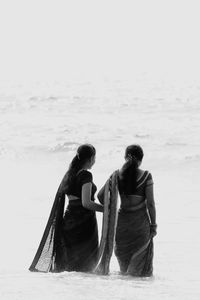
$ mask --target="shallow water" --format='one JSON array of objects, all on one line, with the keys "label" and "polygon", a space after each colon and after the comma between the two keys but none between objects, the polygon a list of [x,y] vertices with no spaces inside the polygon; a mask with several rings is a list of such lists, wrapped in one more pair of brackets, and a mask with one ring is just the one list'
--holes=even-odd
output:
[{"label": "shallow water", "polygon": [[[0,166],[1,197],[0,206],[1,215],[0,224],[1,247],[0,252],[0,299],[7,299],[94,299],[169,299],[200,299],[199,278],[200,223],[199,212],[199,188],[200,144],[199,135],[200,121],[199,87],[193,85],[181,87],[162,85],[122,82],[63,84],[43,84],[2,86],[0,104]],[[94,180],[99,188],[114,169],[119,167],[123,160],[123,152],[126,145],[133,142],[141,143],[145,151],[143,167],[152,171],[155,184],[155,195],[158,219],[158,235],[155,239],[154,276],[148,279],[140,279],[120,275],[117,262],[114,256],[111,262],[111,273],[108,277],[80,273],[42,274],[29,272],[28,268],[34,256],[46,223],[57,187],[78,144],[86,141],[93,142],[97,149],[97,160],[93,170]],[[98,212],[99,230],[101,230],[101,214]]]}]

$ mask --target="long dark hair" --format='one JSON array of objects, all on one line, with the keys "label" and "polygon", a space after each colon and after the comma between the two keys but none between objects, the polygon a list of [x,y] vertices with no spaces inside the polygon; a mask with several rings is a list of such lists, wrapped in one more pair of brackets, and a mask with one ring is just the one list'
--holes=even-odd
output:
[{"label": "long dark hair", "polygon": [[125,151],[125,157],[126,161],[123,166],[120,173],[119,180],[119,188],[121,193],[128,194],[133,193],[136,189],[137,178],[138,170],[138,163],[142,160],[144,155],[143,150],[139,145],[134,144],[128,146]]},{"label": "long dark hair", "polygon": [[65,191],[66,192],[67,192],[70,185],[76,175],[81,169],[86,162],[94,156],[95,156],[96,152],[96,151],[93,145],[89,144],[84,144],[78,147],[76,155],[75,155],[70,164],[67,172],[65,176],[65,179],[63,183]]}]

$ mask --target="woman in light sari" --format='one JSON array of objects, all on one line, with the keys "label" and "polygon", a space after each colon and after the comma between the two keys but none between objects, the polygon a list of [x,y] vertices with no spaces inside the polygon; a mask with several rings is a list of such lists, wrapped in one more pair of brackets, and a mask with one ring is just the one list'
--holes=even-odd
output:
[{"label": "woman in light sari", "polygon": [[153,271],[153,238],[156,234],[156,214],[153,191],[153,180],[150,172],[142,170],[140,167],[143,157],[143,149],[138,145],[131,145],[126,148],[125,155],[125,163],[119,171],[118,186],[121,202],[120,208],[118,213],[118,217],[115,240],[116,242],[115,247],[115,251],[120,267],[121,272],[124,274],[128,274],[134,276],[151,276]]},{"label": "woman in light sari", "polygon": [[[99,200],[102,204],[105,203],[105,199],[109,199],[111,208],[110,215],[109,229],[111,233],[109,237],[110,241],[115,240],[115,253],[119,263],[121,273],[134,276],[151,276],[153,271],[153,238],[156,234],[156,213],[153,192],[153,181],[151,173],[147,171],[143,171],[140,167],[143,157],[143,149],[138,145],[131,145],[126,148],[125,155],[125,162],[121,169],[113,173],[107,182],[98,193]],[[115,217],[115,213],[117,206],[117,193],[115,192],[115,186],[118,186],[119,193],[121,202],[117,217]],[[110,186],[109,192],[106,192],[106,186]],[[111,248],[109,253],[111,254],[112,250]]]},{"label": "woman in light sari", "polygon": [[[93,181],[91,172],[89,172],[95,162],[95,158],[96,150],[91,144],[84,144],[79,147],[76,154],[71,163],[68,170],[63,179],[58,189],[50,215],[40,244],[34,259],[29,269],[30,271],[47,272],[75,271],[88,272],[93,271],[97,264],[98,260],[98,232],[95,211],[103,212],[103,205],[94,202],[94,195],[96,191],[96,187]],[[67,195],[69,202],[66,210],[64,214],[65,198],[65,195]]]}]

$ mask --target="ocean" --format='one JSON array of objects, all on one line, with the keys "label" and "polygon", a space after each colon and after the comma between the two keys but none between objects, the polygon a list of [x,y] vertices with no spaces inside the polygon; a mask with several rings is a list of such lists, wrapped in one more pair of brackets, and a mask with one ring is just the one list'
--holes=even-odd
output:
[{"label": "ocean", "polygon": [[[200,84],[196,82],[178,82],[159,80],[150,80],[144,76],[134,80],[108,80],[29,82],[0,82],[0,189],[1,193],[0,208],[1,213],[0,224],[1,245],[0,250],[0,299],[6,300],[41,299],[118,299],[123,300],[166,299],[195,300],[200,298],[199,275],[200,232],[199,199],[200,135]],[[154,181],[155,199],[157,212],[158,234],[154,240],[154,276],[150,278],[135,278],[120,275],[118,265],[114,253],[111,263],[111,271],[109,276],[100,276],[76,272],[55,274],[30,273],[28,270],[36,251],[46,224],[58,185],[79,145],[86,142],[93,144],[97,151],[96,162],[92,170],[95,183],[99,189],[111,173],[122,165],[126,146],[133,143],[140,144],[144,150],[143,168],[151,171]],[[102,214],[97,213],[100,235]]]}]

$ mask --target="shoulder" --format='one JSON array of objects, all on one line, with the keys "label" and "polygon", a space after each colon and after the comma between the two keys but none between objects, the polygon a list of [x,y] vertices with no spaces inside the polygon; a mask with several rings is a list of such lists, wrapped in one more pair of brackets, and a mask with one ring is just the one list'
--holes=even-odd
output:
[{"label": "shoulder", "polygon": [[78,177],[80,181],[82,184],[92,182],[93,178],[92,173],[86,170],[83,170],[79,172]]},{"label": "shoulder", "polygon": [[139,175],[138,184],[140,185],[144,184],[146,186],[152,185],[153,184],[153,180],[151,172],[150,172],[147,170],[143,170],[139,169],[138,172],[139,170]]},{"label": "shoulder", "polygon": [[147,175],[146,180],[146,186],[153,185],[154,181],[153,183],[153,178],[151,172],[147,171],[145,171]]}]

